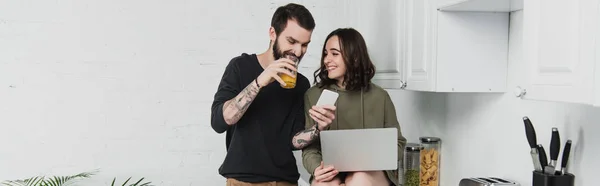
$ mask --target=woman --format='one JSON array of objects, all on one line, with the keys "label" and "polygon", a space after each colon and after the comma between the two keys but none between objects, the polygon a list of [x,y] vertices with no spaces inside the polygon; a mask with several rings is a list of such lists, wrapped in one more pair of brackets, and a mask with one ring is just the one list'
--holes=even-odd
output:
[{"label": "woman", "polygon": [[[403,157],[403,148],[407,140],[402,136],[396,116],[395,108],[387,91],[370,82],[375,73],[375,68],[369,56],[365,41],[359,32],[351,28],[342,28],[332,31],[327,37],[323,49],[323,54],[321,60],[321,67],[314,73],[315,85],[308,90],[305,95],[306,129],[316,130],[315,135],[320,130],[356,129],[373,128],[388,128],[392,127],[398,129],[398,161]],[[398,171],[347,172],[337,172],[334,167],[322,164],[322,157],[320,151],[320,141],[316,138],[312,138],[310,144],[304,148],[302,153],[304,166],[311,175],[311,185],[317,186],[324,185],[345,185],[349,186],[358,185],[398,185]],[[327,110],[331,107],[319,107],[315,105],[323,89],[334,91],[339,94],[334,110]],[[327,116],[334,111],[334,117]]]}]

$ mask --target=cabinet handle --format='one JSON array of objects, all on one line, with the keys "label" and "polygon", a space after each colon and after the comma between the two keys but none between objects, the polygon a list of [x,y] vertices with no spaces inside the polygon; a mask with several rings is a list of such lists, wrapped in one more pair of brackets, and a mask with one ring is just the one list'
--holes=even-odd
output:
[{"label": "cabinet handle", "polygon": [[526,89],[522,88],[519,86],[517,86],[514,91],[515,96],[519,98],[523,98],[526,94],[527,93]]},{"label": "cabinet handle", "polygon": [[399,88],[404,89],[405,89],[407,85],[408,84],[404,81],[401,81],[401,87]]}]

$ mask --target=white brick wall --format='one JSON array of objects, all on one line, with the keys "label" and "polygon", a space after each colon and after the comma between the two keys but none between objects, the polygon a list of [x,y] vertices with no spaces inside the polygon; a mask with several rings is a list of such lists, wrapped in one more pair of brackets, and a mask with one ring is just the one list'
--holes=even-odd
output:
[{"label": "white brick wall", "polygon": [[[222,71],[231,58],[242,53],[263,52],[267,48],[269,22],[274,9],[288,1],[259,1],[157,0],[153,1],[131,0],[55,0],[5,0],[0,2],[0,168],[0,180],[23,178],[40,174],[57,175],[68,175],[99,168],[100,172],[84,185],[106,185],[116,176],[122,181],[131,175],[135,179],[144,177],[158,185],[223,185],[224,179],[216,172],[225,155],[224,135],[217,134],[210,127],[210,105]],[[330,1],[305,0],[300,2],[311,10],[318,24],[301,72],[311,78],[317,64],[324,37],[334,28],[349,26],[343,16],[348,14],[342,0]],[[419,104],[419,99],[404,96],[393,98]],[[405,109],[412,106],[409,102],[405,108],[399,107],[402,112],[420,112]],[[413,121],[418,115],[413,118],[401,118],[401,121]]]},{"label": "white brick wall", "polygon": [[[224,179],[216,172],[225,155],[224,135],[215,133],[210,127],[209,119],[211,101],[223,69],[231,58],[243,52],[262,52],[267,48],[269,20],[274,8],[288,2],[269,0],[258,1],[160,0],[149,1],[135,0],[0,0],[0,180],[23,178],[39,174],[66,175],[96,169],[102,172],[82,184],[88,186],[107,186],[114,176],[122,181],[132,175],[135,180],[144,177],[158,185],[173,186],[224,185]],[[553,126],[565,129],[564,136],[574,140],[571,169],[576,173],[578,185],[594,185],[593,178],[599,163],[594,157],[600,150],[596,144],[600,140],[594,131],[598,131],[599,109],[565,104],[543,103],[520,101],[509,95],[437,94],[406,91],[390,91],[397,110],[403,133],[410,142],[416,142],[420,135],[440,135],[444,141],[443,166],[442,185],[456,185],[461,178],[475,176],[497,176],[516,180],[523,185],[529,184],[531,167],[522,127],[517,121],[524,115],[538,116],[541,131]],[[335,28],[350,26],[355,22],[352,10],[365,5],[364,1],[327,0],[296,0],[309,7],[318,23],[307,56],[301,65],[301,72],[310,77],[318,62],[319,52],[326,34]],[[487,134],[495,130],[499,137],[477,138],[479,144],[495,144],[492,149],[481,151],[460,150],[478,146],[471,134]],[[510,74],[519,79],[519,54],[512,56]],[[489,162],[490,158],[495,160],[494,169],[478,166]],[[550,133],[540,132],[539,140],[548,140]],[[512,150],[516,146],[523,149],[517,154]],[[497,141],[507,135],[518,137]],[[301,168],[301,172],[306,179],[306,172]],[[377,12],[382,16],[390,12]],[[350,4],[360,1],[362,5]],[[510,43],[519,43],[518,39]]]}]

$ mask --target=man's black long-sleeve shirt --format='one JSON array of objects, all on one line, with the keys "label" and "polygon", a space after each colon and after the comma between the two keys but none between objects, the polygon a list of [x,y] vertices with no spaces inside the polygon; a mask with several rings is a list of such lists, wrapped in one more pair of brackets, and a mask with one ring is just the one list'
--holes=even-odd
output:
[{"label": "man's black long-sleeve shirt", "polygon": [[255,80],[263,71],[256,54],[243,54],[232,59],[227,66],[221,80],[212,105],[211,125],[217,133],[226,132],[226,143],[227,153],[224,161],[219,170],[220,174],[228,178],[234,178],[240,181],[249,182],[284,181],[297,183],[299,176],[296,160],[292,152],[294,148],[292,142],[293,135],[304,129],[304,94],[310,86],[309,80],[298,72],[296,88],[290,89],[283,89],[277,81],[262,88],[241,119],[235,124],[230,126],[224,121],[223,108],[224,103],[238,95],[244,88]]}]

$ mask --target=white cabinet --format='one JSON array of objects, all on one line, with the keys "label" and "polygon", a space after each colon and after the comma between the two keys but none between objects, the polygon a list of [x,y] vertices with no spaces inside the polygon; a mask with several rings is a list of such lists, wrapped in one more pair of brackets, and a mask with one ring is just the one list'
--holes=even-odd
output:
[{"label": "white cabinet", "polygon": [[524,4],[523,41],[524,53],[524,61],[527,65],[528,76],[523,87],[527,92],[522,98],[532,100],[552,101],[587,104],[593,104],[595,97],[594,90],[595,66],[598,47],[597,41],[598,9],[598,0],[526,0]]},{"label": "white cabinet", "polygon": [[478,12],[447,10],[438,10],[442,6],[446,6],[454,1],[442,0],[405,0],[407,4],[404,8],[405,16],[404,28],[405,32],[404,37],[405,50],[404,61],[404,76],[407,90],[442,92],[502,92],[506,91],[508,52],[509,14],[505,12]]},{"label": "white cabinet", "polygon": [[510,12],[523,9],[523,0],[441,0],[442,2],[438,9],[448,11],[460,11],[481,12]]},{"label": "white cabinet", "polygon": [[[595,86],[594,84],[595,90],[594,89],[595,100],[594,105],[598,107],[600,107],[600,23],[598,23],[594,26],[596,26],[595,33],[595,45],[596,43],[595,50],[595,72],[594,70],[595,78]],[[596,20],[596,22],[600,21],[600,2],[598,2],[597,16],[594,16],[599,20]]]},{"label": "white cabinet", "polygon": [[[400,0],[395,2],[396,10],[395,17],[382,20],[363,18],[358,19],[363,28],[379,28],[381,24],[388,26],[379,30],[374,29],[366,35],[366,40],[379,40],[380,42],[368,42],[372,56],[375,61],[380,60],[377,72],[374,82],[385,88],[393,89],[402,88],[408,90],[438,92],[506,92],[508,51],[509,14],[505,12],[466,12],[459,9],[447,10],[437,10],[442,6],[461,7],[452,5],[452,3],[462,4],[468,1],[444,0]],[[389,45],[394,42],[396,51],[375,51],[380,49],[372,46]],[[371,7],[365,8],[360,11],[372,10],[374,14],[382,14]],[[378,1],[367,1],[372,4],[381,3]],[[396,30],[391,35],[387,30]],[[390,56],[390,52],[396,55]]]},{"label": "white cabinet", "polygon": [[[599,107],[600,107],[600,45],[597,45],[596,48],[596,69],[595,73],[596,79],[595,81],[596,83],[594,87],[594,93],[595,97],[594,106]],[[599,29],[597,36],[596,34],[596,38],[600,38],[600,31]],[[599,43],[597,40],[596,43]]]},{"label": "white cabinet", "polygon": [[600,105],[600,11],[600,0],[412,0],[383,0],[381,1],[353,1],[345,5],[349,13],[350,26],[358,29],[366,39],[372,59],[376,65],[377,72],[373,81],[385,88],[435,92],[501,92],[512,91],[514,87],[506,87],[508,59],[509,17],[511,11],[523,9],[523,63],[525,63],[527,75],[519,86],[527,91],[522,98],[534,100],[557,101]]},{"label": "white cabinet", "polygon": [[399,15],[402,14],[399,10],[404,4],[403,0],[388,0],[366,1],[352,0],[354,1],[343,1],[348,13],[344,20],[348,20],[349,24],[347,26],[357,29],[362,35],[366,42],[370,56],[376,68],[376,74],[372,81],[385,88],[399,88],[401,84],[403,64],[401,43],[398,39],[398,35],[403,32],[401,21],[403,21]]},{"label": "white cabinet", "polygon": [[377,84],[388,89],[402,89],[418,91],[443,92],[506,92],[506,87],[508,55],[509,12],[522,7],[522,0],[379,0],[377,1],[344,1],[344,7],[348,13],[344,20],[349,20],[349,27],[353,27],[360,31],[367,43],[371,57],[376,66],[377,71],[373,81]]}]

